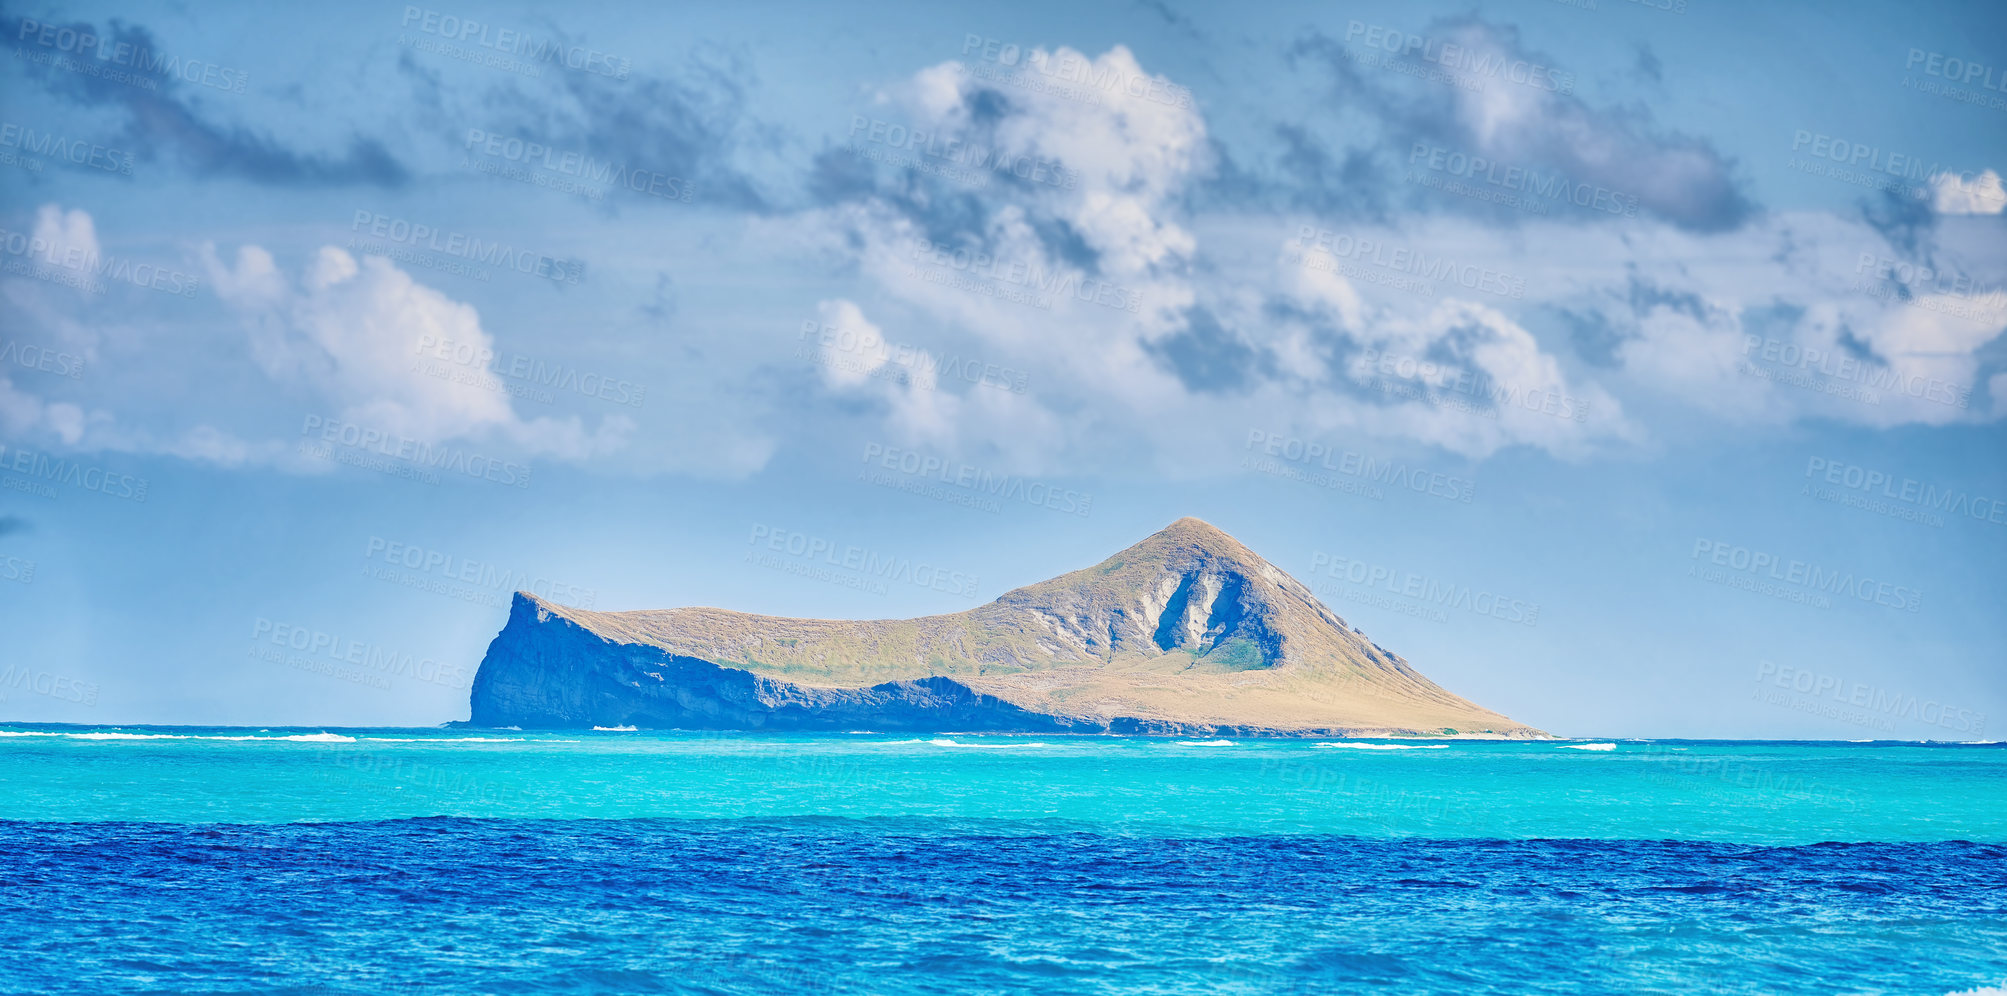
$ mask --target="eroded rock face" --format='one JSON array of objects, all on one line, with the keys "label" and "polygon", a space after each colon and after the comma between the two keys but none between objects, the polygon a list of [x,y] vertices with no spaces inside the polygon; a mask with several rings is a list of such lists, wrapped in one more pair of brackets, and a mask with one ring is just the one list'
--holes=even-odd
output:
[{"label": "eroded rock face", "polygon": [[807,687],[645,645],[615,643],[549,611],[529,596],[517,594],[508,624],[493,642],[473,685],[471,723],[478,726],[540,728],[635,727],[668,729],[793,730],[936,730],[1060,732],[1079,728],[1060,718],[1037,715],[942,676],[884,683],[855,689]]},{"label": "eroded rock face", "polygon": [[1094,567],[1014,591],[969,612],[916,619],[857,622],[788,619],[704,609],[604,613],[565,608],[519,592],[477,675],[471,697],[473,725],[567,728],[598,726],[699,729],[980,731],[1343,735],[1350,734],[1538,736],[1534,731],[1446,692],[1348,626],[1299,583],[1215,528],[1186,518]]}]

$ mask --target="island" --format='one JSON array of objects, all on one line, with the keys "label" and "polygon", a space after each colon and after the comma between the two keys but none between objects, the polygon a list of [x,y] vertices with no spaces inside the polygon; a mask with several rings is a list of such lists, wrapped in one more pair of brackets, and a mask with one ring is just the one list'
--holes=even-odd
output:
[{"label": "island", "polygon": [[622,728],[703,730],[1054,733],[1208,736],[1542,738],[1548,735],[1448,692],[1325,607],[1307,587],[1212,525],[1188,516],[1089,568],[1015,590],[969,611],[903,620],[852,621],[774,617],[707,607],[611,612],[570,608],[518,591],[506,623],[489,647],[472,685],[470,726],[536,729]]}]

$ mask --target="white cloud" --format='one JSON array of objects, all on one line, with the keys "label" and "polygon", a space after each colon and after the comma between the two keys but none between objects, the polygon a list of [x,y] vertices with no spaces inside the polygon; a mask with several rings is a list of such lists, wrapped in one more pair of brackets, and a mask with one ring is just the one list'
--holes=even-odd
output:
[{"label": "white cloud", "polygon": [[[955,452],[979,451],[1002,456],[1014,466],[1036,464],[1055,448],[1063,435],[1056,416],[1016,389],[1006,371],[979,357],[939,354],[924,348],[889,340],[852,300],[838,299],[819,302],[821,376],[826,386],[839,393],[874,398],[883,405],[886,427],[901,445],[929,445]],[[944,385],[942,369],[953,371]],[[960,393],[950,390],[951,385],[966,388]]]},{"label": "white cloud", "polygon": [[1937,213],[1948,215],[1999,215],[2007,205],[2007,190],[2003,190],[2002,179],[1996,171],[1988,169],[1976,175],[1963,178],[1956,174],[1941,173],[1931,177],[1932,207]]},{"label": "white cloud", "polygon": [[890,350],[881,330],[866,319],[858,306],[851,301],[838,299],[820,302],[818,308],[820,323],[817,338],[821,375],[829,386],[839,389],[863,385],[884,368],[890,358]]},{"label": "white cloud", "polygon": [[475,308],[419,283],[383,257],[357,259],[341,248],[323,247],[312,256],[296,281],[288,279],[261,246],[241,247],[234,266],[222,262],[212,246],[203,247],[203,260],[219,296],[238,311],[252,334],[256,359],[273,379],[306,387],[343,419],[413,440],[498,439],[530,453],[577,460],[620,449],[634,426],[630,419],[611,415],[590,431],[577,416],[521,418],[483,359],[497,355],[497,346]]},{"label": "white cloud", "polygon": [[[1499,310],[1452,298],[1418,311],[1372,300],[1337,272],[1284,262],[1274,237],[1298,228],[1279,219],[1244,219],[1266,233],[1267,245],[1204,244],[1183,217],[1180,200],[1210,167],[1205,124],[1194,106],[1116,90],[1088,103],[1043,90],[1000,89],[1001,100],[979,100],[990,83],[949,63],[923,71],[887,99],[907,109],[914,130],[1058,162],[1075,172],[1071,188],[1036,184],[989,187],[992,209],[944,243],[933,243],[919,220],[889,203],[867,200],[795,219],[826,229],[830,254],[854,261],[877,288],[904,306],[885,330],[850,300],[822,302],[821,322],[853,330],[839,354],[825,343],[822,381],[835,394],[876,396],[884,428],[900,439],[1029,472],[1139,458],[1180,474],[1217,465],[1253,425],[1310,432],[1348,431],[1480,457],[1515,444],[1579,453],[1599,440],[1635,436],[1616,399],[1598,386],[1573,382],[1532,333]],[[1190,337],[1202,311],[1212,340],[1199,347],[1249,359],[1236,390],[1219,393],[1184,383],[1162,355]],[[929,382],[928,363],[973,352],[999,365],[1036,371],[1023,394]],[[1030,56],[1051,65],[1070,59],[1108,78],[1153,79],[1120,46],[1094,60],[1065,49]],[[1357,368],[1360,351],[1429,361],[1436,385]],[[1057,229],[1078,235],[1087,255],[1062,253],[1050,236]],[[978,122],[977,104],[1008,111]],[[1343,356],[1331,355],[1333,330],[1344,339]],[[919,351],[881,348],[902,342],[922,343]],[[1150,93],[1178,92],[1159,77]]]},{"label": "white cloud", "polygon": [[21,439],[36,431],[45,431],[53,434],[67,445],[74,445],[81,439],[84,423],[83,412],[73,404],[46,401],[42,397],[16,387],[5,372],[0,372],[0,432],[10,439]]},{"label": "white cloud", "polygon": [[102,257],[92,217],[80,208],[65,212],[57,204],[47,204],[38,209],[32,244],[35,255],[56,265],[88,271]]},{"label": "white cloud", "polygon": [[[118,281],[102,292],[25,276],[0,279],[0,337],[81,356],[88,372],[78,379],[0,370],[0,430],[10,442],[91,452],[149,453],[226,466],[260,464],[319,474],[334,466],[297,452],[303,414],[341,419],[418,442],[474,445],[488,455],[592,462],[601,471],[645,476],[668,472],[741,478],[767,465],[776,442],[746,411],[693,401],[666,380],[631,385],[649,406],[594,415],[590,385],[637,376],[614,367],[579,369],[561,352],[527,347],[580,389],[575,399],[559,388],[525,402],[477,356],[527,358],[512,348],[506,355],[476,308],[422,283],[385,259],[323,246],[290,268],[264,247],[247,244],[227,253],[206,245],[188,249],[214,298],[165,297]],[[88,211],[50,205],[37,212],[36,253],[85,262],[99,255],[99,225]],[[577,406],[586,413],[529,415],[518,408],[533,403]],[[458,347],[445,359],[420,352],[427,342]],[[656,422],[642,432],[644,412]]]},{"label": "white cloud", "polygon": [[[1871,427],[1966,422],[1998,417],[1984,397],[1997,372],[1982,359],[2001,331],[2000,317],[1954,288],[1900,285],[1860,262],[1908,256],[1865,220],[1817,212],[1750,216],[1711,148],[1680,137],[1653,137],[1645,123],[1528,85],[1449,91],[1447,109],[1486,154],[1567,162],[1578,179],[1620,174],[1658,196],[1651,214],[1632,219],[1523,218],[1509,224],[1442,214],[1409,214],[1384,226],[1227,208],[1192,216],[1186,199],[1211,168],[1207,124],[1195,106],[1104,90],[1089,102],[949,63],[925,69],[885,95],[915,132],[1063,164],[1071,185],[996,183],[982,188],[979,211],[941,210],[964,194],[949,179],[907,175],[896,196],[864,197],[787,220],[796,229],[820,229],[831,258],[856,265],[883,303],[824,302],[823,321],[857,323],[881,343],[918,342],[921,358],[966,353],[1031,373],[1031,391],[1016,396],[929,382],[894,352],[852,351],[824,365],[823,385],[836,395],[877,397],[881,429],[973,459],[1012,459],[1025,471],[1142,459],[1162,469],[1219,468],[1249,426],[1428,446],[1476,459],[1516,446],[1573,457],[1677,435],[1822,417]],[[1419,258],[1506,276],[1510,294],[1361,257],[1306,267],[1296,233],[1329,225]],[[1094,59],[1066,49],[1028,54],[1027,63],[1074,64],[1106,78],[1154,79],[1119,46]],[[1933,264],[1991,287],[1997,260],[1945,239]],[[1990,172],[1968,186],[1938,186],[1939,208],[1981,209],[1999,182]],[[1108,308],[1039,287],[1117,286],[1138,308]],[[1517,52],[1516,43],[1464,24],[1457,35],[1490,54]]]},{"label": "white cloud", "polygon": [[[42,432],[68,447],[84,443],[87,432],[109,420],[102,412],[89,411],[74,401],[50,400],[14,384],[9,371],[0,370],[0,432],[17,441]],[[22,279],[8,279],[4,286],[4,298],[12,313],[7,316],[5,339],[21,342],[20,335],[31,327],[40,327],[48,337],[35,345],[65,350],[87,357],[93,354],[94,338],[82,324],[67,319],[51,299],[78,293],[73,288]],[[81,209],[67,210],[54,203],[40,206],[27,248],[31,263],[82,273],[90,272],[102,255],[93,217]]]},{"label": "white cloud", "polygon": [[1195,247],[1192,236],[1173,222],[1166,203],[1211,164],[1204,119],[1188,102],[1163,99],[1169,80],[1145,72],[1128,49],[1119,44],[1095,59],[1068,48],[1028,53],[1027,63],[1053,67],[1069,78],[1135,81],[1137,85],[1098,89],[1093,101],[1077,99],[1071,90],[1015,88],[1003,91],[1012,111],[996,121],[970,113],[975,95],[994,86],[952,62],[924,70],[893,96],[913,114],[916,126],[963,138],[974,146],[1063,167],[1060,182],[1034,184],[1034,193],[1024,199],[1031,212],[1065,220],[1099,256],[1104,272],[1135,277],[1188,258]]}]

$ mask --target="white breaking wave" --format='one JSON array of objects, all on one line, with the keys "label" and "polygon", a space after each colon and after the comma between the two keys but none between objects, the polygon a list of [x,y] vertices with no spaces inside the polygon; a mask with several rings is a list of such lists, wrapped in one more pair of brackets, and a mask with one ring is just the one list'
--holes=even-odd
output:
[{"label": "white breaking wave", "polygon": [[952,738],[936,738],[923,741],[918,740],[894,741],[889,743],[917,743],[924,742],[930,745],[960,747],[975,749],[1004,749],[1054,746],[1052,744],[1037,742],[970,743],[965,743]]},{"label": "white breaking wave", "polygon": [[190,739],[184,735],[156,734],[90,733],[75,733],[44,731],[0,731],[0,736],[13,737],[64,737],[80,739]]},{"label": "white breaking wave", "polygon": [[637,732],[638,728],[632,725],[612,726],[595,726],[591,728],[595,731],[606,732]]},{"label": "white breaking wave", "polygon": [[506,742],[522,742],[527,738],[498,738],[476,737],[434,738],[403,738],[381,737],[362,737],[363,742],[395,742],[408,743],[413,742],[436,743],[483,743]]},{"label": "white breaking wave", "polygon": [[1321,742],[1312,745],[1317,748],[1343,748],[1367,750],[1410,750],[1447,749],[1447,744],[1416,745],[1360,743],[1349,742]]},{"label": "white breaking wave", "polygon": [[424,738],[368,737],[361,738],[324,731],[310,734],[272,735],[209,735],[154,733],[135,733],[118,731],[0,731],[0,737],[52,737],[96,741],[188,740],[226,742],[368,743],[379,742],[408,743],[477,743],[522,742],[525,738],[453,737]]},{"label": "white breaking wave", "polygon": [[1208,747],[1229,747],[1234,746],[1233,741],[1222,739],[1202,741],[1178,741],[1178,745],[1185,746]]},{"label": "white breaking wave", "polygon": [[951,737],[935,737],[933,738],[914,738],[885,741],[870,741],[871,744],[883,746],[925,744],[934,746],[992,750],[1000,749],[1049,748],[1079,747],[1083,744],[1068,744],[1037,741],[967,742]]},{"label": "white breaking wave", "polygon": [[1558,745],[1558,749],[1571,749],[1595,751],[1612,751],[1616,749],[1616,743],[1587,743],[1585,744],[1576,744]]}]

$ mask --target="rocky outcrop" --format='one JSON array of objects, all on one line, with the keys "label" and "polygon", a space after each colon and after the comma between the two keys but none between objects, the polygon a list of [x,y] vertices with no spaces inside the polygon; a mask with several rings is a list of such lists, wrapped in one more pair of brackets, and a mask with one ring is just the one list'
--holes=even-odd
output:
[{"label": "rocky outcrop", "polygon": [[814,730],[868,728],[885,730],[1062,731],[1076,728],[1060,718],[1041,716],[940,676],[847,689],[798,685],[651,646],[611,641],[555,613],[528,593],[516,593],[509,622],[495,640],[476,677],[472,694],[471,725],[557,728],[614,727],[758,730]]},{"label": "rocky outcrop", "polygon": [[535,728],[639,727],[680,729],[1090,732],[1240,735],[1403,735],[1524,737],[1544,735],[1448,693],[1350,627],[1295,580],[1207,523],[1186,518],[1096,566],[1015,591],[969,612],[915,619],[857,622],[766,617],[706,608],[610,613],[566,608],[519,592],[472,685],[472,725]]}]

